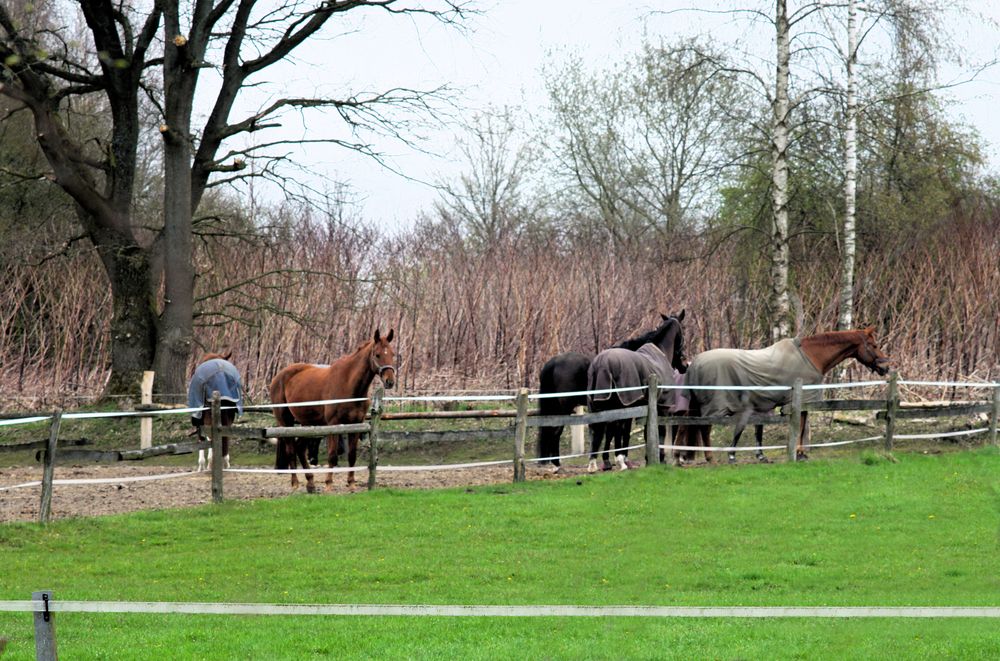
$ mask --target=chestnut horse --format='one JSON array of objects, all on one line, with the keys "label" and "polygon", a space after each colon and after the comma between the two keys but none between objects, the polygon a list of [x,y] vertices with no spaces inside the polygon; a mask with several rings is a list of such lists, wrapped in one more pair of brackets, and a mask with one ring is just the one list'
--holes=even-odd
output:
[{"label": "chestnut horse", "polygon": [[[860,330],[825,332],[795,340],[787,339],[761,350],[716,349],[701,353],[691,362],[686,375],[686,384],[697,386],[763,386],[790,385],[795,378],[801,378],[805,384],[818,384],[828,372],[847,359],[853,358],[879,375],[888,374],[889,357],[877,347],[873,326]],[[690,396],[690,415],[711,417],[729,415],[739,415],[733,434],[732,448],[736,446],[751,413],[766,413],[790,401],[792,391],[737,391],[693,389],[685,392]],[[705,447],[710,447],[711,425],[693,425],[686,428],[687,441],[680,444],[697,445],[699,437]],[[804,448],[808,437],[807,411],[802,411],[795,459],[807,459]],[[758,460],[765,461],[762,452],[758,449]],[[758,429],[757,446],[761,446],[761,435]],[[735,454],[730,452],[730,461],[735,461]],[[782,366],[785,357],[791,360]],[[707,452],[706,459],[712,460]]]},{"label": "chestnut horse", "polygon": [[[224,354],[207,353],[200,360],[192,375],[188,389],[188,408],[206,407],[211,401],[213,391],[219,391],[221,400],[226,403],[220,410],[220,426],[224,428],[231,426],[237,415],[243,413],[243,392],[240,373],[230,361],[232,350]],[[210,409],[192,413],[191,420],[199,440],[207,440],[203,432],[205,426],[212,427],[212,413]],[[198,470],[202,471],[213,463],[212,449],[208,449],[207,465],[204,450],[199,450],[198,463]],[[222,436],[223,468],[229,468],[229,436]]]},{"label": "chestnut horse", "polygon": [[[328,366],[298,363],[286,367],[275,376],[270,385],[271,404],[292,404],[274,408],[274,415],[280,427],[292,427],[297,423],[304,426],[325,426],[363,422],[369,406],[368,391],[375,377],[379,375],[386,388],[392,388],[396,379],[395,353],[390,344],[395,333],[392,328],[384,338],[376,328],[373,338],[360,345],[355,351],[338,359]],[[296,459],[304,469],[309,467],[307,455],[308,437],[279,438],[276,459],[276,469],[296,468]],[[331,468],[337,465],[339,435],[331,435],[327,437],[328,463]],[[351,433],[348,439],[348,465],[354,468],[360,433]],[[360,401],[298,406],[294,402],[310,402],[355,399]],[[315,487],[312,474],[306,473],[307,492],[315,492]],[[291,474],[292,489],[297,489],[299,483],[297,474]],[[354,471],[348,472],[348,485],[353,487],[355,482]],[[328,473],[325,481],[327,490],[332,488],[332,473]]]}]

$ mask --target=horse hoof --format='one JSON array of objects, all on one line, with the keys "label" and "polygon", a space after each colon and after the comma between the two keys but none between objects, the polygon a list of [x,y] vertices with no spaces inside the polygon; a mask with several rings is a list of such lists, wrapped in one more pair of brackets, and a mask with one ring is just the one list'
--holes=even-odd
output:
[{"label": "horse hoof", "polygon": [[809,457],[808,456],[805,452],[797,452],[796,455],[796,461],[808,461]]},{"label": "horse hoof", "polygon": [[588,463],[587,472],[590,473],[596,473],[598,470],[598,466],[596,460],[592,460]]},{"label": "horse hoof", "polygon": [[730,455],[728,458],[728,462],[731,464],[736,464],[737,462],[735,455]]},{"label": "horse hoof", "polygon": [[316,490],[315,485],[307,485],[306,489],[307,493],[311,494],[316,492]]},{"label": "horse hoof", "polygon": [[601,470],[605,472],[613,470],[612,464],[608,463],[604,463]]},{"label": "horse hoof", "polygon": [[763,464],[767,464],[771,463],[769,459],[765,456],[763,455],[758,455],[757,458],[758,462]]}]

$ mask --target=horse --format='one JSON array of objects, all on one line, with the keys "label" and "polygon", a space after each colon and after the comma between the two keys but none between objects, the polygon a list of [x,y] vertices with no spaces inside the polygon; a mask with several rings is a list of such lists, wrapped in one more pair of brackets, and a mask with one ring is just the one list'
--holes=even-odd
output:
[{"label": "horse", "polygon": [[[282,369],[271,381],[269,390],[272,404],[291,404],[273,409],[278,426],[291,427],[295,425],[316,426],[359,423],[363,421],[369,406],[368,392],[375,377],[379,376],[387,389],[392,389],[396,378],[395,353],[390,344],[395,334],[392,328],[384,338],[377,328],[372,338],[357,347],[354,351],[339,358],[328,366],[296,363]],[[307,456],[307,437],[279,439],[276,460],[276,469],[296,468],[296,460],[305,468],[309,467]],[[348,447],[348,465],[353,468],[356,461],[360,433],[350,433]],[[338,448],[336,434],[327,437],[328,463],[331,468],[337,466]],[[358,399],[359,401],[314,405],[294,406],[295,402],[326,401],[324,400]],[[316,492],[312,474],[306,473],[307,492]],[[352,489],[355,484],[354,471],[349,471],[347,483]],[[325,482],[327,491],[332,489],[332,473],[328,473]],[[297,473],[291,476],[292,489],[297,489],[299,483]]]},{"label": "horse", "polygon": [[[211,401],[213,391],[219,391],[221,401],[229,404],[221,407],[219,425],[224,429],[234,422],[237,415],[243,413],[243,391],[240,373],[230,361],[232,350],[224,354],[207,353],[202,357],[192,374],[188,389],[188,408],[203,408]],[[191,421],[199,440],[207,440],[203,433],[203,426],[212,426],[211,409],[203,411],[199,410],[191,414]],[[213,463],[212,449],[208,449],[207,462],[204,450],[200,448],[198,458],[198,470],[203,471]],[[223,468],[230,468],[229,448],[229,436],[222,436]]]},{"label": "horse", "polygon": [[[879,349],[874,334],[874,327],[856,330],[825,332],[797,339],[784,339],[767,348],[755,350],[715,349],[701,353],[691,362],[686,375],[686,386],[764,386],[789,385],[799,378],[806,384],[820,384],[828,372],[847,359],[853,358],[880,376],[888,373],[889,357]],[[732,448],[736,446],[751,414],[768,412],[790,402],[791,391],[739,391],[690,389],[684,393],[690,397],[690,415],[711,417],[731,415],[739,415],[733,434]],[[807,411],[802,411],[800,431],[796,449],[796,460],[808,459],[803,446],[808,438]],[[711,425],[691,425],[687,431],[699,436],[705,447],[710,447]],[[762,431],[757,432],[757,459],[766,463],[761,447]],[[817,390],[803,395],[804,402],[817,399],[821,392]],[[735,462],[735,452],[729,452],[729,462]]]},{"label": "horse", "polygon": [[[584,393],[587,389],[587,371],[594,357],[578,352],[565,352],[550,358],[541,369],[539,377],[539,394],[572,393]],[[588,406],[587,394],[572,394],[562,397],[547,397],[539,399],[540,416],[570,415],[578,406]],[[538,457],[549,458],[556,471],[560,468],[559,451],[559,441],[563,431],[563,426],[541,426],[538,432]],[[683,320],[686,311],[682,311],[674,316],[660,314],[662,322],[657,328],[635,337],[620,341],[611,347],[628,349],[634,351],[652,340],[663,332],[670,319]]]},{"label": "horse", "polygon": [[[645,385],[650,374],[655,373],[663,384],[672,384],[674,370],[683,373],[686,368],[681,320],[684,312],[677,317],[668,318],[649,341],[634,351],[619,347],[608,349],[598,354],[588,368],[588,390],[596,391]],[[597,472],[597,455],[606,437],[603,458],[604,470],[610,470],[609,452],[612,442],[615,447],[616,461],[622,470],[629,468],[626,451],[622,450],[626,445],[632,425],[632,419],[591,423],[591,449],[588,472]],[[647,391],[642,389],[588,394],[588,404],[591,412],[615,410],[645,403],[667,409],[674,403],[674,390],[661,390],[656,402],[648,402]]]}]

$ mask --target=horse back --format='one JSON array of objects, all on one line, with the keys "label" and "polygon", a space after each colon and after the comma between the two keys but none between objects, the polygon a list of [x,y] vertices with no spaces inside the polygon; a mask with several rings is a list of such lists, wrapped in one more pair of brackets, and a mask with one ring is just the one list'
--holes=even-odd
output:
[{"label": "horse back", "polygon": [[[587,375],[592,357],[576,352],[567,352],[553,357],[543,365],[539,377],[539,393],[544,394],[578,392],[587,390]],[[576,406],[587,406],[586,394],[566,397],[548,397],[539,400],[541,415],[551,415],[570,414]]]}]

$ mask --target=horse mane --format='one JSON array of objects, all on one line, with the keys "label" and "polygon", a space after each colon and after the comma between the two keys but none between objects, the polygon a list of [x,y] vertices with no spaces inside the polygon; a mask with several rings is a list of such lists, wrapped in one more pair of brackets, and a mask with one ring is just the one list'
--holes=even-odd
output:
[{"label": "horse mane", "polygon": [[673,324],[680,325],[680,321],[674,316],[669,316],[661,322],[659,326],[638,336],[621,341],[615,344],[612,348],[623,348],[635,351],[645,344],[653,342],[664,333]]},{"label": "horse mane", "polygon": [[804,340],[808,339],[810,342],[820,345],[841,344],[845,338],[851,336],[858,336],[864,333],[864,330],[852,329],[853,330],[830,331],[822,332],[801,338]]},{"label": "horse mane", "polygon": [[205,353],[201,358],[198,364],[199,364],[215,359],[229,360],[232,355],[232,351],[230,350],[223,354],[219,353],[209,352]]}]

